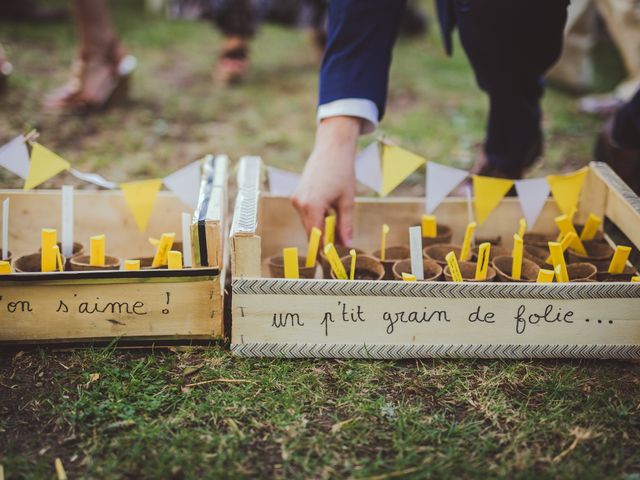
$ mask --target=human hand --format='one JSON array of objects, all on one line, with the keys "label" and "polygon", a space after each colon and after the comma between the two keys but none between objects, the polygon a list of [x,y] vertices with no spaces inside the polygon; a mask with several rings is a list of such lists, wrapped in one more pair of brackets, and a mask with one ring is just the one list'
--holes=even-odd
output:
[{"label": "human hand", "polygon": [[318,126],[314,148],[307,162],[300,182],[292,198],[292,203],[300,215],[304,226],[308,234],[314,226],[323,230],[324,218],[331,207],[337,211],[337,241],[348,246],[351,241],[353,229],[353,209],[356,183],[355,176],[355,160],[357,148],[357,142],[361,126],[361,120],[355,117],[339,116],[324,119]]}]

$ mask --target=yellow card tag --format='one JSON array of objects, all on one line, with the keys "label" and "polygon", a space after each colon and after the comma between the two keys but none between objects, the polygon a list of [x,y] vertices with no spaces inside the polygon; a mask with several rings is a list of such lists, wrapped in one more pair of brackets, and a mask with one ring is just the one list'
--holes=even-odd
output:
[{"label": "yellow card tag", "polygon": [[422,237],[433,238],[437,236],[437,223],[435,215],[422,215],[422,223],[421,227],[422,233]]},{"label": "yellow card tag", "polygon": [[521,279],[521,275],[523,254],[523,238],[518,234],[514,234],[514,244],[512,252],[512,272],[511,276],[517,280]]},{"label": "yellow card tag", "polygon": [[557,242],[548,242],[549,249],[551,254],[552,262],[556,276],[557,282],[569,282],[568,272],[567,271],[561,244]]},{"label": "yellow card tag", "polygon": [[53,248],[57,243],[57,231],[54,229],[41,229],[41,272],[52,272],[56,270],[56,266],[57,260],[55,252]]},{"label": "yellow card tag", "polygon": [[105,266],[105,234],[99,235],[90,237],[90,266]]},{"label": "yellow card tag", "polygon": [[174,250],[170,250],[167,254],[168,265],[168,269],[174,270],[183,268],[182,252]]},{"label": "yellow card tag", "polygon": [[329,262],[332,270],[337,278],[341,280],[347,280],[348,278],[344,267],[333,244],[331,243],[324,247],[324,253],[326,258]]},{"label": "yellow card tag", "polygon": [[404,272],[402,274],[402,280],[406,282],[413,282],[417,281],[416,277],[415,275]]},{"label": "yellow card tag", "polygon": [[381,234],[381,248],[380,259],[385,262],[386,256],[386,242],[387,236],[390,230],[388,225],[387,224],[383,224]]},{"label": "yellow card tag", "polygon": [[299,279],[298,249],[295,247],[289,247],[283,249],[284,267],[284,277],[288,279]]},{"label": "yellow card tag", "polygon": [[324,230],[324,234],[323,243],[325,246],[331,243],[335,243],[335,237],[336,215],[330,215],[325,217]]},{"label": "yellow card tag", "polygon": [[[577,237],[577,234],[574,232],[570,232],[563,236],[563,237],[560,243],[562,250],[563,253],[573,244]],[[551,264],[553,260],[551,256],[550,256],[546,259],[546,263]]]},{"label": "yellow card tag", "polygon": [[590,213],[586,222],[580,234],[580,239],[585,241],[589,241],[594,239],[596,234],[602,223],[602,219],[596,215],[592,213]]},{"label": "yellow card tag", "polygon": [[140,270],[140,260],[125,260],[124,265],[124,270],[131,271],[136,271]]},{"label": "yellow card tag", "polygon": [[552,283],[555,273],[553,270],[544,269],[540,269],[537,278],[536,283]]},{"label": "yellow card tag", "polygon": [[62,257],[58,245],[54,245],[53,250],[55,254],[56,258],[56,264],[57,270],[61,272],[64,271],[64,264],[62,260]]},{"label": "yellow card tag", "polygon": [[486,280],[487,274],[490,255],[490,251],[491,245],[488,241],[479,246],[478,260],[476,265],[475,280]]},{"label": "yellow card tag", "polygon": [[631,278],[631,282],[635,283],[640,282],[640,276],[634,276]]},{"label": "yellow card tag", "polygon": [[570,245],[572,249],[582,255],[587,255],[587,251],[579,238],[571,220],[568,215],[561,215],[553,219],[558,227],[563,238],[564,238],[571,233],[575,234],[575,238]]},{"label": "yellow card tag", "polygon": [[616,246],[615,252],[608,268],[608,273],[613,274],[619,274],[623,273],[627,260],[631,252],[631,247],[625,246]]},{"label": "yellow card tag", "polygon": [[12,273],[11,265],[9,261],[4,261],[0,260],[0,274],[8,274]]},{"label": "yellow card tag", "polygon": [[447,254],[445,258],[447,262],[452,279],[452,281],[457,282],[462,282],[463,280],[455,254],[453,251]]},{"label": "yellow card tag", "polygon": [[173,244],[176,234],[172,232],[170,233],[163,233],[160,239],[160,242],[157,247],[152,264],[152,268],[156,268],[161,266],[168,265],[168,260],[167,256]]},{"label": "yellow card tag", "polygon": [[472,241],[476,226],[476,222],[472,222],[467,225],[463,242],[459,260],[462,261],[466,261],[470,258],[471,246]]},{"label": "yellow card tag", "polygon": [[356,261],[357,257],[355,249],[350,249],[349,253],[351,258],[350,267],[350,274],[349,276],[350,280],[354,280],[355,276],[356,265]]},{"label": "yellow card tag", "polygon": [[305,267],[312,267],[316,264],[317,254],[322,233],[320,229],[313,227],[310,234],[305,265]]},{"label": "yellow card tag", "polygon": [[519,220],[519,224],[518,235],[521,237],[519,238],[523,238],[526,232],[527,228],[527,223],[525,218],[522,218]]}]

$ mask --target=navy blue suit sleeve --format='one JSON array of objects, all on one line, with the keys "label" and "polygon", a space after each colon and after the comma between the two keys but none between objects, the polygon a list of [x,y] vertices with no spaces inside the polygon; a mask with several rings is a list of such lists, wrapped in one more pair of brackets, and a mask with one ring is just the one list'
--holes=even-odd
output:
[{"label": "navy blue suit sleeve", "polygon": [[397,36],[399,23],[406,4],[406,0],[330,0],[328,12],[328,38],[320,75],[319,105],[346,98],[358,98],[372,100],[377,106],[380,118],[382,118],[385,108],[387,94],[389,70],[392,54],[392,49]]}]

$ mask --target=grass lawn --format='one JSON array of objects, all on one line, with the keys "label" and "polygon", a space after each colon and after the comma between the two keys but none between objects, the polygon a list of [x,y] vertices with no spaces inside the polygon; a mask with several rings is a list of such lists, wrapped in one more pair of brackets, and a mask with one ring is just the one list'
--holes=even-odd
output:
[{"label": "grass lawn", "polygon": [[[0,355],[0,462],[8,478],[52,478],[54,458],[60,457],[71,478],[355,477],[360,478],[500,477],[519,478],[640,478],[640,364],[619,362],[434,360],[409,362],[235,359],[223,347],[185,348],[129,351],[97,348],[69,352],[46,348],[5,350]],[[234,160],[244,154],[261,154],[267,164],[300,171],[313,142],[317,59],[302,32],[265,27],[259,37],[251,73],[245,86],[224,91],[209,79],[220,38],[206,23],[171,22],[144,14],[140,2],[115,1],[115,19],[131,52],[140,60],[130,103],[99,115],[80,117],[45,114],[40,109],[42,94],[64,81],[73,52],[73,32],[69,24],[40,26],[0,22],[0,38],[16,67],[7,96],[0,99],[0,143],[35,126],[41,133],[41,142],[61,154],[80,170],[95,171],[114,181],[160,177],[208,152],[227,152]],[[402,40],[395,51],[388,115],[382,126],[384,134],[430,159],[464,168],[470,165],[475,147],[482,139],[486,100],[479,92],[460,47],[451,60],[445,58],[435,29],[428,39]],[[533,175],[586,165],[601,121],[576,114],[575,99],[550,90],[545,98],[547,153]],[[603,68],[596,88],[606,91],[621,78],[620,63],[606,44],[596,52]],[[0,186],[21,187],[21,181],[0,170]],[[61,175],[44,186],[55,186],[75,180]]]}]

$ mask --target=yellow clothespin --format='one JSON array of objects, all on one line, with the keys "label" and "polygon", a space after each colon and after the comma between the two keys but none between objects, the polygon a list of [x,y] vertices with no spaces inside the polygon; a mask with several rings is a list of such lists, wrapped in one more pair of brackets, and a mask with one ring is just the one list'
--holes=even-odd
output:
[{"label": "yellow clothespin", "polygon": [[104,234],[90,237],[90,266],[105,266],[105,243],[106,239]]},{"label": "yellow clothespin", "polygon": [[555,272],[552,270],[544,269],[540,269],[537,278],[536,283],[552,283],[554,276]]},{"label": "yellow clothespin", "polygon": [[552,262],[556,276],[557,282],[569,282],[568,272],[567,271],[561,244],[557,242],[548,242],[549,249],[551,254]]},{"label": "yellow clothespin", "polygon": [[350,267],[350,273],[349,277],[351,281],[355,279],[356,261],[356,250],[354,249],[350,249],[349,253],[351,258]]},{"label": "yellow clothespin", "polygon": [[608,268],[608,273],[613,274],[619,274],[623,273],[625,265],[629,256],[631,252],[631,247],[625,246],[617,246],[614,254]]},{"label": "yellow clothespin", "polygon": [[463,242],[460,254],[459,261],[466,261],[470,258],[471,248],[471,244],[475,230],[476,226],[476,222],[472,222],[467,225]]},{"label": "yellow clothespin", "polygon": [[124,265],[124,270],[131,271],[136,271],[140,270],[140,260],[125,260]]},{"label": "yellow clothespin", "polygon": [[175,238],[176,234],[173,232],[169,233],[163,233],[161,237],[154,256],[152,264],[152,268],[155,268],[166,265],[168,264],[168,260],[167,255],[173,245]]},{"label": "yellow clothespin", "polygon": [[402,280],[406,282],[413,282],[417,281],[415,275],[404,272],[402,274]]},{"label": "yellow clothespin", "polygon": [[182,252],[174,250],[171,250],[167,253],[168,269],[172,270],[183,269]]},{"label": "yellow clothespin", "polygon": [[570,233],[574,233],[576,236],[570,247],[580,254],[586,256],[587,252],[582,242],[578,237],[577,233],[574,226],[570,219],[568,215],[561,215],[553,219],[558,227],[563,238]]},{"label": "yellow clothespin", "polygon": [[47,228],[41,230],[41,272],[52,272],[56,270],[56,265],[57,259],[53,248],[57,243],[57,231],[54,229],[45,229]]},{"label": "yellow clothespin", "polygon": [[284,267],[284,277],[290,279],[299,279],[298,249],[295,247],[289,247],[283,249]]},{"label": "yellow clothespin", "polygon": [[321,236],[322,233],[320,229],[313,227],[310,234],[305,265],[305,267],[313,267],[316,263],[318,249]]},{"label": "yellow clothespin", "polygon": [[336,219],[336,215],[330,215],[325,217],[324,230],[324,234],[323,243],[325,246],[331,243],[335,243],[335,233]]},{"label": "yellow clothespin", "polygon": [[383,224],[381,234],[381,247],[380,260],[384,261],[386,258],[386,242],[387,236],[390,230],[388,225],[387,224]]},{"label": "yellow clothespin", "polygon": [[527,223],[525,218],[524,217],[519,220],[519,225],[518,234],[522,240],[526,232],[527,228]]},{"label": "yellow clothespin", "polygon": [[435,215],[430,215],[422,214],[422,224],[421,229],[422,237],[426,237],[433,238],[437,236],[437,220]]},{"label": "yellow clothespin", "polygon": [[599,228],[602,223],[602,219],[596,215],[592,213],[590,213],[586,222],[580,234],[580,239],[586,241],[593,240]]},{"label": "yellow clothespin", "polygon": [[455,282],[462,282],[463,280],[455,254],[453,251],[452,251],[447,254],[445,258],[447,262],[452,279]]},{"label": "yellow clothespin", "polygon": [[8,274],[12,273],[11,265],[9,261],[4,261],[0,260],[0,274]]},{"label": "yellow clothespin", "polygon": [[64,271],[64,265],[62,259],[61,252],[60,254],[60,249],[56,243],[53,248],[54,253],[56,258],[56,264],[57,270],[61,272]]},{"label": "yellow clothespin", "polygon": [[478,260],[476,265],[475,280],[486,280],[487,274],[490,255],[490,251],[491,245],[488,241],[479,245]]},{"label": "yellow clothespin", "polygon": [[341,280],[347,280],[348,278],[344,267],[333,244],[331,243],[324,247],[324,253],[326,258],[329,262],[332,270],[337,278]]},{"label": "yellow clothespin", "polygon": [[511,276],[517,280],[521,279],[521,275],[523,254],[523,241],[522,237],[518,234],[514,234],[514,244],[512,252],[512,272]]},{"label": "yellow clothespin", "polygon": [[[563,253],[566,252],[567,248],[574,243],[575,239],[577,238],[577,234],[574,232],[570,232],[565,236],[563,237],[561,242],[560,243],[562,250]],[[551,264],[552,264],[552,258],[550,255],[545,261],[546,263]]]}]

